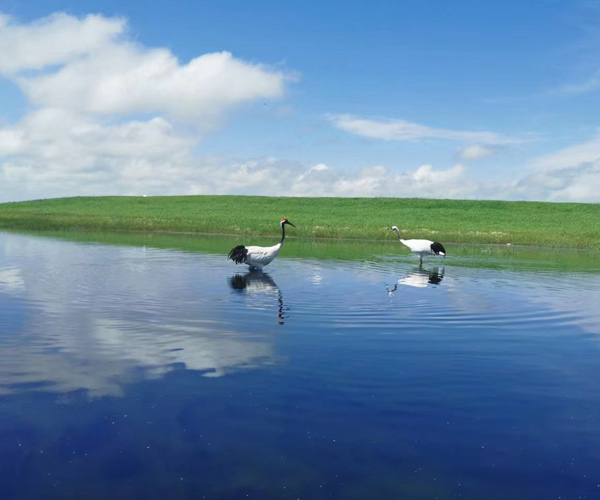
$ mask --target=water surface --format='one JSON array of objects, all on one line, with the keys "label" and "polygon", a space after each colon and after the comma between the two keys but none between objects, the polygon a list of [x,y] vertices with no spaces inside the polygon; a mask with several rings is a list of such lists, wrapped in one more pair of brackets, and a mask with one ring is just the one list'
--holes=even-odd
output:
[{"label": "water surface", "polygon": [[433,498],[502,499],[598,498],[600,491],[600,290],[598,252],[448,245],[449,258],[426,260],[423,267],[396,242],[288,242],[277,259],[260,274],[228,262],[225,257],[237,238],[199,236],[0,233],[0,498],[226,499]]}]

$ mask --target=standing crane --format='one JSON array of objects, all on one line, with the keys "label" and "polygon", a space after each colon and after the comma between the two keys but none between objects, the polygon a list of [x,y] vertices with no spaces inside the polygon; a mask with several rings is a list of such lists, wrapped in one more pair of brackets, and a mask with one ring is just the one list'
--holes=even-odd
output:
[{"label": "standing crane", "polygon": [[278,254],[285,240],[285,226],[289,224],[294,227],[297,227],[285,218],[282,218],[280,223],[282,234],[281,241],[277,244],[271,247],[251,246],[238,245],[229,252],[228,258],[238,264],[247,264],[252,269],[261,269],[273,261]]},{"label": "standing crane", "polygon": [[399,230],[397,226],[392,226],[389,232],[396,232],[398,236],[399,241],[410,249],[413,254],[419,256],[420,264],[422,264],[424,255],[440,255],[445,257],[446,253],[445,249],[441,243],[423,239],[413,239],[405,240],[401,238]]}]

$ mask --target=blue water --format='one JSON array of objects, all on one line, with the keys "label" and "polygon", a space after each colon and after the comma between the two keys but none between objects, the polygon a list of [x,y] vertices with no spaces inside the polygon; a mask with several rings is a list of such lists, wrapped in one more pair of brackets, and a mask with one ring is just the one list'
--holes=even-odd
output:
[{"label": "blue water", "polygon": [[597,269],[571,271],[490,257],[490,268],[483,256],[472,266],[469,258],[429,259],[420,270],[413,258],[390,246],[390,253],[360,261],[324,260],[281,256],[262,273],[250,273],[226,260],[227,247],[218,254],[129,246],[78,243],[46,237],[0,233],[0,498],[13,499],[244,499],[580,499],[600,499],[600,276]]}]

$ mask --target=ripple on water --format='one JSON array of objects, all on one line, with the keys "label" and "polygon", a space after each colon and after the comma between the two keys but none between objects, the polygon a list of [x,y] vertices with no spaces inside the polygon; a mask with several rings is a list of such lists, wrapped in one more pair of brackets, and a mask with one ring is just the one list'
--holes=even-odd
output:
[{"label": "ripple on water", "polygon": [[[598,488],[589,482],[599,468],[600,429],[598,408],[600,286],[595,272],[566,273],[494,259],[459,257],[427,260],[421,269],[410,255],[359,261],[278,258],[264,273],[251,273],[224,258],[229,246],[219,255],[113,246],[83,245],[20,236],[0,248],[0,378],[3,411],[10,416],[0,424],[0,459],[15,464],[16,449],[27,474],[15,476],[16,497],[44,497],[51,477],[84,477],[100,497],[114,496],[114,457],[124,450],[137,465],[127,478],[127,490],[142,498],[147,484],[184,485],[181,497],[193,490],[234,498],[257,491],[278,499],[285,485],[295,498],[366,497],[397,498],[400,485],[418,479],[423,490],[441,497],[489,497],[541,500],[552,496],[594,498]],[[25,422],[37,439],[34,447],[16,439],[15,422]],[[73,496],[69,481],[57,484],[64,496]],[[89,491],[87,484],[78,484],[77,495]],[[408,487],[406,498],[418,497]]]},{"label": "ripple on water", "polygon": [[[364,331],[391,333],[417,329],[428,331],[444,329],[454,332],[461,330],[513,332],[548,329],[548,333],[564,327],[582,325],[590,320],[590,308],[577,307],[576,301],[559,304],[556,294],[579,296],[581,280],[575,281],[567,275],[549,281],[546,273],[516,272],[447,267],[442,270],[438,267],[423,271],[428,280],[423,287],[406,282],[406,277],[416,274],[415,266],[395,264],[392,271],[387,263],[361,263],[333,262],[329,267],[309,262],[297,278],[299,264],[273,273],[279,284],[279,298],[289,310],[289,323],[297,321],[311,325],[315,332],[319,331],[319,325],[326,325],[335,330]],[[275,305],[264,300],[261,304],[263,315],[268,316],[268,309]],[[597,284],[592,280],[582,285],[594,287],[597,294]],[[432,272],[437,278],[432,284],[429,280]],[[319,274],[319,279],[315,281],[310,275]],[[389,284],[396,284],[393,290]]]}]

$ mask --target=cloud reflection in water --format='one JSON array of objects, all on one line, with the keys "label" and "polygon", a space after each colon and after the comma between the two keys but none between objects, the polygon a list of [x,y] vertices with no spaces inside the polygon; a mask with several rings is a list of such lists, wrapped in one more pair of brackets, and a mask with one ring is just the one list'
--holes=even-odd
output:
[{"label": "cloud reflection in water", "polygon": [[[87,390],[90,396],[120,395],[124,384],[146,378],[157,378],[177,368],[202,371],[206,377],[218,377],[234,371],[262,366],[275,362],[272,344],[263,335],[237,331],[224,312],[215,307],[215,287],[211,287],[212,276],[204,272],[192,255],[174,252],[148,251],[138,248],[80,245],[47,239],[10,235],[0,239],[0,321],[10,328],[0,335],[0,394],[13,393],[32,388],[56,392]],[[204,279],[201,291],[195,284]]]}]

